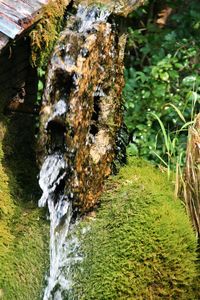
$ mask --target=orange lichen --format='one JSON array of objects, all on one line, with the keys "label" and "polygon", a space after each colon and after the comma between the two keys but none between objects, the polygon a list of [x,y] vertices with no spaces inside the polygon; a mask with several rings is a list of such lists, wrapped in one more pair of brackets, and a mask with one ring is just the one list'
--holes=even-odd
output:
[{"label": "orange lichen", "polygon": [[[65,99],[68,109],[67,117],[63,125],[66,130],[64,135],[66,148],[65,158],[70,171],[66,183],[66,194],[73,195],[73,203],[83,211],[88,210],[96,203],[102,190],[105,178],[110,174],[111,168],[111,164],[114,158],[115,143],[117,133],[122,123],[121,96],[121,92],[124,84],[123,73],[123,56],[126,39],[125,35],[113,29],[111,24],[105,21],[95,23],[94,28],[95,29],[84,35],[77,30],[76,24],[77,20],[72,16],[66,29],[61,37],[52,57],[47,84],[44,95],[45,100],[41,112],[41,118],[40,135],[38,151],[41,161],[51,139],[51,134],[46,131],[45,127],[50,117],[53,110],[53,105],[62,98],[61,92],[65,88]],[[61,85],[61,77],[65,79],[63,83],[63,87],[59,90],[59,85]],[[48,113],[44,113],[46,106],[50,108]],[[67,46],[66,57],[64,50]],[[69,86],[70,79],[73,83]]]}]

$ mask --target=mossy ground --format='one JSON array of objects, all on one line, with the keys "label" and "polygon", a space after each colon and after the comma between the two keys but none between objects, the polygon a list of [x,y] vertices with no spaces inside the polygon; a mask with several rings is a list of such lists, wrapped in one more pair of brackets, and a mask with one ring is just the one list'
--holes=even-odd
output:
[{"label": "mossy ground", "polygon": [[80,234],[81,248],[84,259],[80,265],[75,267],[74,283],[75,299],[99,300],[130,299],[136,300],[177,299],[195,300],[200,299],[196,291],[198,275],[196,249],[196,238],[183,206],[179,200],[174,199],[172,188],[167,180],[166,176],[144,161],[136,159],[131,159],[130,163],[120,171],[119,175],[111,179],[103,196],[95,218],[83,221],[81,227],[91,228],[84,235]]},{"label": "mossy ground", "polygon": [[[169,299],[196,300],[200,299],[200,295],[197,295],[197,270],[196,241],[195,236],[182,204],[173,198],[173,193],[166,177],[148,163],[137,159],[132,159],[129,164],[121,170],[118,176],[111,178],[107,185],[106,191],[101,200],[101,204],[96,213],[96,218],[88,218],[83,221],[80,228],[91,227],[84,235],[80,235],[81,245],[81,250],[85,258],[82,263],[75,268],[74,281],[74,299],[81,300],[85,299],[104,300],[124,299],[143,300]],[[33,163],[33,138],[32,121],[28,117],[16,116],[6,118],[1,115],[0,138],[0,201],[1,205],[0,216],[0,299],[13,300],[40,299],[45,272],[48,268],[48,226],[44,214],[36,208],[36,201],[39,196],[36,184],[34,180],[37,171]]]},{"label": "mossy ground", "polygon": [[33,159],[32,144],[29,140],[33,141],[32,136],[31,121],[27,119],[25,120],[23,116],[11,116],[7,118],[0,114],[0,208],[0,299],[10,300],[17,299],[15,300],[40,299],[45,272],[48,268],[48,235],[49,229],[44,212],[38,209],[36,200],[38,196],[38,192],[33,179],[36,173],[35,167],[32,163]]}]

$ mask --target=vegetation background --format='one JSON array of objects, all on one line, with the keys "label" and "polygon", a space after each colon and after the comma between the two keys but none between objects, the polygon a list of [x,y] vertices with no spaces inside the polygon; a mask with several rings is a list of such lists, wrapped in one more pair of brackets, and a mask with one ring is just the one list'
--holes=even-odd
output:
[{"label": "vegetation background", "polygon": [[184,165],[188,127],[194,119],[195,113],[199,112],[200,104],[200,37],[199,33],[200,27],[200,2],[196,0],[178,0],[174,1],[170,0],[163,1],[151,0],[146,5],[141,7],[129,16],[128,43],[127,48],[125,77],[126,83],[124,91],[124,99],[126,110],[126,123],[130,132],[130,137],[129,154],[134,155],[138,154],[150,160],[155,161],[170,169],[175,169],[177,161],[180,165]]}]

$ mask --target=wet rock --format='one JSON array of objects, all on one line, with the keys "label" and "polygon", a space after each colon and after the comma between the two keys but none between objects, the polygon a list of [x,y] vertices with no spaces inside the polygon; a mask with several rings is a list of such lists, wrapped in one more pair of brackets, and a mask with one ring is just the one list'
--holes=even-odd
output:
[{"label": "wet rock", "polygon": [[75,5],[81,4],[88,5],[93,4],[107,7],[110,11],[114,14],[125,16],[126,16],[130,13],[140,5],[144,4],[145,0],[75,0]]},{"label": "wet rock", "polygon": [[126,36],[118,31],[115,26],[107,21],[110,14],[108,10],[95,7],[89,7],[79,6],[77,15],[69,18],[67,26],[59,40],[51,58],[40,116],[40,134],[38,144],[38,159],[42,164],[46,156],[56,152],[63,153],[66,161],[67,169],[67,175],[65,179],[65,195],[73,200],[74,205],[83,211],[88,210],[96,203],[102,190],[104,180],[111,173],[111,166],[114,156],[115,143],[117,133],[122,123],[122,109],[121,92],[124,84],[123,73],[123,61]]}]

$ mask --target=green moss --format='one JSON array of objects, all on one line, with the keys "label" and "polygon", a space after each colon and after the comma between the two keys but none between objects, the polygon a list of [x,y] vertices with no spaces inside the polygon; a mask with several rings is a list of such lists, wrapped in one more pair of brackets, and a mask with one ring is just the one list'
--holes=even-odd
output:
[{"label": "green moss", "polygon": [[42,18],[41,19],[30,33],[32,54],[31,55],[31,61],[33,66],[41,67],[45,69],[49,60],[49,57],[53,49],[53,47],[58,37],[63,25],[63,18],[66,6],[66,0],[59,0],[55,1],[51,0],[48,4],[43,7],[41,14]]},{"label": "green moss", "polygon": [[[13,299],[21,300],[32,299],[39,300],[45,273],[48,267],[48,234],[49,230],[47,222],[43,212],[37,208],[37,202],[33,201],[34,183],[31,189],[32,176],[31,171],[35,175],[34,165],[30,165],[32,160],[27,158],[30,156],[30,144],[27,140],[26,147],[26,154],[23,150],[22,138],[23,134],[17,131],[19,123],[16,116],[12,123],[12,118],[8,119],[1,115],[0,116],[1,121],[0,126],[0,270],[0,299],[10,300]],[[26,121],[21,117],[20,123],[24,123],[24,133],[28,127],[28,134],[30,135],[30,126],[26,127]],[[20,154],[20,144],[22,152]],[[21,181],[24,176],[24,182]]]},{"label": "green moss", "polygon": [[16,299],[24,300],[29,299],[33,299],[38,300],[42,289],[44,276],[47,269],[48,251],[47,240],[48,242],[48,227],[39,211],[31,209],[29,210],[17,207],[14,211],[13,220],[8,219],[0,222],[1,233],[0,238],[0,263],[1,267],[0,280],[0,288],[3,295],[3,299],[7,300]]},{"label": "green moss", "polygon": [[99,300],[120,299],[155,299],[183,299],[192,300],[199,299],[195,289],[197,277],[196,258],[196,240],[193,230],[182,205],[179,201],[174,199],[172,190],[165,176],[148,163],[137,159],[131,159],[130,164],[122,169],[118,176],[111,179],[102,199],[101,206],[97,211],[97,215],[95,219],[83,222],[82,226],[91,227],[82,240],[81,249],[85,258],[81,264],[77,266],[74,278],[75,299]]}]

